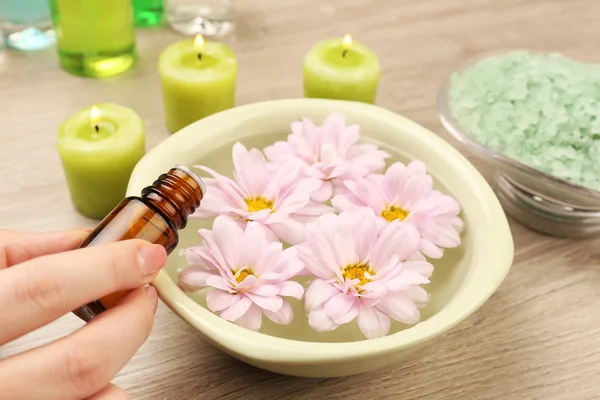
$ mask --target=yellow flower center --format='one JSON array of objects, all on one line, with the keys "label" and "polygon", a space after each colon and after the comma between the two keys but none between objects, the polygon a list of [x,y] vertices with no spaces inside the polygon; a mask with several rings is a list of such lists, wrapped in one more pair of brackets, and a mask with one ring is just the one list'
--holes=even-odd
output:
[{"label": "yellow flower center", "polygon": [[409,211],[400,207],[392,206],[390,206],[382,211],[381,212],[381,216],[389,222],[391,222],[395,220],[399,220],[401,221],[405,219],[409,214]]},{"label": "yellow flower center", "polygon": [[245,269],[235,273],[234,276],[235,280],[239,283],[243,282],[244,279],[250,275],[255,275],[250,271],[249,273],[249,271]]},{"label": "yellow flower center", "polygon": [[247,206],[249,212],[255,212],[260,211],[266,209],[273,209],[273,202],[264,198],[265,197],[258,196],[256,197],[248,198],[244,199]]},{"label": "yellow flower center", "polygon": [[371,281],[372,280],[365,276],[365,272],[372,276],[374,273],[369,267],[368,263],[356,263],[348,265],[342,269],[342,276],[351,280],[359,279],[359,283],[358,285],[362,286]]}]

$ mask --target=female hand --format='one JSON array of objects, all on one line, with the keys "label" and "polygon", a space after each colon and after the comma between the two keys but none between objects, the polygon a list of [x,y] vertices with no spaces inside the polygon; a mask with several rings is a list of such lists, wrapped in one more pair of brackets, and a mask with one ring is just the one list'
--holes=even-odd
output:
[{"label": "female hand", "polygon": [[0,346],[48,323],[82,305],[119,290],[131,290],[118,305],[97,317],[81,329],[60,340],[0,361],[0,397],[13,400],[23,399],[66,400],[74,399],[115,400],[129,398],[122,390],[110,384],[111,380],[134,354],[147,338],[151,330],[158,301],[155,289],[142,287],[150,282],[167,261],[164,247],[139,240],[131,240],[74,250],[90,232],[83,230],[42,234],[29,234],[0,230]]}]

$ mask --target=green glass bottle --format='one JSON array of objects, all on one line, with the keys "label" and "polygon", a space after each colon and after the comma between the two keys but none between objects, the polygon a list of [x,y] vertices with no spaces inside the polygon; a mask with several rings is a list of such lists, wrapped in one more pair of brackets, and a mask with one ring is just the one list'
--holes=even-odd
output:
[{"label": "green glass bottle", "polygon": [[139,27],[151,27],[159,25],[162,23],[163,15],[163,0],[132,0],[134,11],[134,17],[135,25]]},{"label": "green glass bottle", "polygon": [[92,77],[105,77],[115,75],[128,69],[134,62],[136,58],[135,35],[132,4],[130,0],[50,0],[53,24],[56,32],[58,53],[61,66],[67,71],[76,75]]}]

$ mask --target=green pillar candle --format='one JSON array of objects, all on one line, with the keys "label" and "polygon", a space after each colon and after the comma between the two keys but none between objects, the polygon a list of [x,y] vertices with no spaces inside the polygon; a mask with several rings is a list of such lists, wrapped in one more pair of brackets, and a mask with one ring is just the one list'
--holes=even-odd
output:
[{"label": "green pillar candle", "polygon": [[380,73],[378,57],[365,46],[357,42],[352,42],[351,36],[347,35],[342,39],[332,39],[319,43],[306,54],[303,65],[304,85],[304,96],[311,98],[324,98],[357,101],[374,104],[376,96]]},{"label": "green pillar candle", "polygon": [[174,44],[165,49],[159,58],[158,68],[162,86],[163,102],[167,127],[173,133],[194,122],[204,117],[233,107],[235,100],[235,87],[238,64],[235,55],[231,49],[224,44],[213,42],[205,42],[200,35],[195,38],[182,41]]},{"label": "green pillar candle", "polygon": [[115,75],[128,69],[135,62],[135,37],[133,15],[131,0],[50,0],[53,23],[56,33],[59,58],[62,67],[69,72],[78,75],[93,77],[103,77]]},{"label": "green pillar candle", "polygon": [[129,179],[134,167],[145,153],[145,130],[142,120],[134,111],[114,104],[98,104],[97,106],[79,111],[62,123],[59,128],[57,146],[74,206],[82,214],[93,219],[103,219],[125,196]]}]

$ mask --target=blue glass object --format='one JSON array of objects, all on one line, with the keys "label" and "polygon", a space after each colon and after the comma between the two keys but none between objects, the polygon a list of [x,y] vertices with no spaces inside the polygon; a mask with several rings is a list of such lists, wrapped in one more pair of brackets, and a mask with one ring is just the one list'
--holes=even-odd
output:
[{"label": "blue glass object", "polygon": [[47,0],[0,0],[0,27],[4,34],[6,45],[11,48],[24,51],[33,51],[45,48],[55,43],[55,37],[54,32],[51,27],[50,12]]}]

